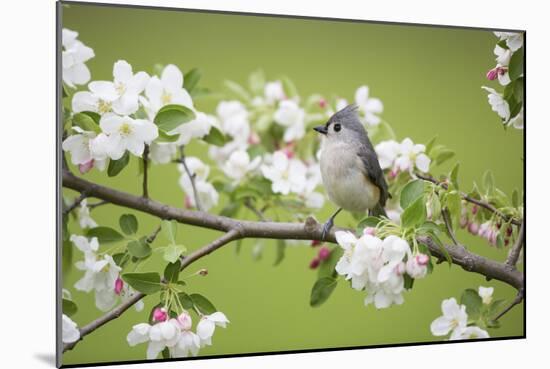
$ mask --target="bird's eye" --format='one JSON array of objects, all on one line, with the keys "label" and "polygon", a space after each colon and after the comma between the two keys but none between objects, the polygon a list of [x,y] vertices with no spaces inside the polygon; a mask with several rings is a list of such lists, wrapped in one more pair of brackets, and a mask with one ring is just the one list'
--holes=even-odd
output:
[{"label": "bird's eye", "polygon": [[335,123],[337,124],[334,124],[334,130],[335,132],[339,132],[341,129],[341,125],[339,123]]}]

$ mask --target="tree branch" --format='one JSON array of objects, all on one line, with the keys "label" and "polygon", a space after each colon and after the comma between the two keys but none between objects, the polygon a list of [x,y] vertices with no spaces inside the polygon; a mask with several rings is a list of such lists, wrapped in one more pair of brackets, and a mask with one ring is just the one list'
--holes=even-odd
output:
[{"label": "tree branch", "polygon": [[511,267],[515,267],[518,261],[522,246],[523,246],[525,237],[525,222],[523,221],[520,227],[519,233],[515,243],[510,251],[510,252],[506,261],[506,264]]},{"label": "tree branch", "polygon": [[[496,208],[490,203],[475,199],[460,191],[461,198],[466,201],[477,205],[486,209],[496,214],[500,217],[506,221],[510,221],[510,222],[515,225],[519,226],[523,223],[517,219],[504,214]],[[439,181],[433,177],[429,175],[425,175],[420,173],[415,173],[416,177],[431,182],[435,184],[440,185],[445,189],[449,189],[448,188],[447,184]]]},{"label": "tree branch", "polygon": [[184,146],[180,146],[180,158],[175,162],[182,164],[186,173],[188,176],[190,180],[193,191],[193,194],[196,208],[200,211],[203,211],[195,181],[196,174],[191,172],[188,167],[185,160],[184,150]]},{"label": "tree branch", "polygon": [[515,306],[519,304],[524,298],[524,288],[521,288],[518,292],[515,298],[510,305],[506,307],[503,311],[496,316],[494,320],[496,321],[498,320],[508,312]]},{"label": "tree branch", "polygon": [[[295,239],[300,240],[317,240],[322,241],[322,225],[309,216],[304,223],[266,222],[259,222],[234,219],[199,211],[192,211],[169,206],[150,199],[143,198],[87,181],[74,175],[67,171],[63,171],[63,186],[80,192],[85,191],[91,196],[105,200],[115,204],[147,213],[163,219],[173,219],[181,223],[226,232],[238,229],[241,238]],[[446,250],[451,257],[453,263],[462,266],[465,270],[483,275],[488,278],[500,280],[518,289],[523,288],[523,273],[512,268],[503,263],[488,259],[470,252],[460,245],[445,245]],[[430,237],[419,237],[418,241],[426,245],[433,255],[441,259],[445,257],[440,247]],[[335,243],[335,232],[342,229],[334,226],[326,237],[326,241]]]},{"label": "tree branch", "polygon": [[[64,344],[63,348],[63,352],[73,349],[85,336],[91,333],[105,324],[117,318],[123,313],[147,295],[141,293],[137,293],[118,306],[92,322],[80,328],[80,338],[76,342]],[[195,251],[184,258],[182,262],[180,270],[182,270],[194,262],[236,239],[241,237],[239,227],[231,230],[209,244]],[[160,230],[160,226],[148,239],[148,243],[151,238],[153,241]]]},{"label": "tree branch", "polygon": [[148,192],[148,161],[149,149],[149,145],[145,145],[143,156],[143,195],[144,199],[149,197]]}]

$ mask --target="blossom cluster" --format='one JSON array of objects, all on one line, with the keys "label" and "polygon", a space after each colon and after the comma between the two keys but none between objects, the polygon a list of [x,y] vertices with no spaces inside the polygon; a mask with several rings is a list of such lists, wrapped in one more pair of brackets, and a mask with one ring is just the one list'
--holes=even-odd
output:
[{"label": "blossom cluster", "polygon": [[478,221],[478,217],[475,216],[479,213],[478,205],[473,205],[470,210],[465,206],[463,206],[460,221],[461,228],[465,229],[473,235],[481,237],[487,240],[490,245],[494,246],[498,245],[499,236],[502,235],[502,240],[503,246],[508,246],[512,239],[513,233],[513,229],[511,225],[503,225],[502,221],[492,218],[481,223]]},{"label": "blossom cluster", "polygon": [[[83,236],[73,235],[70,238],[71,242],[84,254],[84,260],[78,261],[75,264],[78,269],[84,272],[84,276],[74,284],[74,288],[79,291],[95,293],[95,301],[97,308],[103,311],[109,311],[119,300],[125,301],[131,298],[135,293],[131,287],[123,282],[120,276],[121,267],[116,264],[111,255],[99,253],[99,243],[96,237],[89,239]],[[144,306],[142,301],[138,301],[135,305],[136,311],[141,311]]]},{"label": "blossom cluster", "polygon": [[217,205],[219,199],[219,195],[213,185],[207,180],[210,172],[210,167],[202,162],[198,157],[188,157],[185,161],[187,168],[190,172],[194,182],[195,189],[193,188],[193,183],[183,164],[179,164],[178,168],[181,173],[179,183],[185,194],[185,206],[188,208],[193,208],[197,207],[194,194],[195,190],[200,202],[206,212],[208,210]]},{"label": "blossom cluster", "polygon": [[[494,52],[496,59],[496,66],[487,72],[487,79],[491,81],[498,80],[499,84],[509,89],[509,85],[517,80],[512,80],[510,76],[511,61],[515,53],[520,52],[523,46],[524,40],[522,33],[508,32],[494,32],[499,42],[495,45]],[[502,120],[504,125],[513,127],[517,129],[523,129],[524,123],[524,114],[523,93],[519,96],[514,97],[514,93],[506,93],[506,88],[504,93],[497,92],[493,87],[482,86],[483,89],[488,92],[488,101],[493,111],[497,113]],[[517,112],[512,111],[515,107],[510,104],[518,105]],[[523,75],[522,70],[519,74],[520,79]],[[523,85],[517,88],[523,90]]]},{"label": "blossom cluster", "polygon": [[190,314],[185,310],[175,318],[170,318],[168,312],[165,308],[156,308],[153,312],[152,320],[154,324],[142,323],[135,325],[127,336],[127,341],[130,346],[135,346],[142,343],[148,343],[147,352],[147,360],[155,359],[163,350],[168,349],[170,357],[175,358],[192,356],[196,356],[201,348],[212,344],[212,339],[216,325],[225,328],[229,322],[225,315],[221,312],[215,312],[209,315],[202,315],[199,322],[196,327],[196,333],[192,331],[192,319]]},{"label": "blossom cluster", "polygon": [[414,144],[410,138],[406,138],[400,143],[393,140],[389,140],[378,143],[375,147],[380,165],[383,170],[390,169],[390,178],[396,177],[399,172],[408,172],[412,173],[415,168],[423,172],[428,172],[430,167],[431,160],[425,153],[426,147],[422,144]]},{"label": "blossom cluster", "polygon": [[[450,333],[449,340],[459,340],[470,339],[489,338],[488,332],[478,326],[472,324],[468,325],[468,316],[465,305],[459,305],[454,297],[442,301],[441,307],[443,315],[432,322],[430,327],[431,333],[435,336],[446,336]],[[484,305],[489,305],[492,300],[493,288],[479,286],[478,293]]]},{"label": "blossom cluster", "polygon": [[351,280],[351,287],[357,290],[366,290],[367,295],[364,301],[365,305],[372,303],[379,309],[389,307],[393,304],[402,304],[404,300],[402,294],[405,290],[405,274],[416,279],[425,277],[428,270],[429,256],[416,251],[412,251],[410,245],[406,240],[394,235],[388,236],[382,240],[374,235],[373,229],[367,228],[363,235],[359,238],[347,231],[337,231],[335,234],[337,242],[345,252],[336,265],[335,269],[338,274],[344,276],[347,280]]}]

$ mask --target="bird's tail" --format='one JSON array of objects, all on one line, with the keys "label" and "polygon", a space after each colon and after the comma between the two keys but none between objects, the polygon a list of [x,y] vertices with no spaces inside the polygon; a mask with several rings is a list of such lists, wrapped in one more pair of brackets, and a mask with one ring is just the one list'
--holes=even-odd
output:
[{"label": "bird's tail", "polygon": [[379,202],[374,208],[369,210],[369,215],[372,216],[380,218],[381,217],[386,217],[387,219],[387,214],[384,208],[384,206],[383,208]]}]

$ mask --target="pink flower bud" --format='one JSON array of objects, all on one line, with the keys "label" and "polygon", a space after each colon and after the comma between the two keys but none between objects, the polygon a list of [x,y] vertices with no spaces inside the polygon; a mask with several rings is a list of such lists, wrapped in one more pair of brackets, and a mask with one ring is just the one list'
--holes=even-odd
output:
[{"label": "pink flower bud", "polygon": [[392,179],[396,178],[399,173],[399,172],[397,168],[395,168],[391,170],[388,175],[389,178]]},{"label": "pink flower bud", "polygon": [[318,103],[319,103],[320,108],[324,109],[325,108],[327,107],[327,101],[323,98],[321,98]]},{"label": "pink flower bud", "polygon": [[320,259],[317,257],[315,258],[310,262],[309,267],[311,269],[315,269],[319,266],[320,262]]},{"label": "pink flower bud", "polygon": [[506,238],[504,242],[505,246],[508,246],[510,242],[510,239],[508,238]]},{"label": "pink flower bud", "polygon": [[248,144],[253,145],[255,145],[260,144],[261,140],[258,134],[252,131],[248,139]]},{"label": "pink flower bud", "polygon": [[321,241],[317,240],[312,240],[311,243],[311,247],[315,247],[321,245]]},{"label": "pink flower bud", "polygon": [[418,265],[424,266],[428,265],[429,261],[429,256],[425,254],[419,254],[415,257]]},{"label": "pink flower bud", "polygon": [[476,235],[478,234],[479,230],[479,224],[475,222],[472,222],[468,224],[468,230],[471,234]]},{"label": "pink flower bud", "polygon": [[512,227],[510,226],[509,226],[506,231],[506,234],[509,238],[512,235],[513,231]]},{"label": "pink flower bud", "polygon": [[122,290],[124,285],[123,280],[119,277],[118,276],[115,282],[115,286],[114,288],[115,294],[120,295],[120,294]]},{"label": "pink flower bud", "polygon": [[508,69],[505,67],[497,67],[496,70],[497,68],[498,75],[502,76],[503,75],[507,72]]},{"label": "pink flower bud", "polygon": [[473,206],[471,211],[474,216],[476,214],[478,210],[478,206],[477,205],[473,205]]},{"label": "pink flower bud", "polygon": [[401,262],[398,264],[397,264],[394,270],[397,275],[403,275],[406,269],[405,263]]},{"label": "pink flower bud", "polygon": [[486,75],[487,79],[491,81],[497,79],[498,73],[498,68],[494,68],[494,69],[489,70]]},{"label": "pink flower bud", "polygon": [[288,159],[292,159],[293,158],[295,154],[293,150],[293,147],[289,145],[282,149],[283,153],[287,156]]},{"label": "pink flower bud", "polygon": [[468,224],[468,218],[466,217],[461,217],[460,220],[460,226],[461,228],[465,228]]},{"label": "pink flower bud", "polygon": [[186,312],[182,312],[176,319],[177,323],[181,330],[190,330],[192,326],[192,319],[190,315]]},{"label": "pink flower bud", "polygon": [[321,260],[325,260],[329,257],[331,252],[329,248],[325,247],[321,247],[319,250],[318,254],[318,258]]},{"label": "pink flower bud", "polygon": [[94,166],[94,159],[92,159],[87,162],[82,164],[80,164],[78,165],[80,173],[83,174],[84,174],[90,171]]},{"label": "pink flower bud", "polygon": [[154,309],[153,314],[153,320],[157,322],[163,322],[167,320],[168,318],[168,314],[166,309],[158,307]]},{"label": "pink flower bud", "polygon": [[184,201],[184,205],[186,209],[189,209],[193,208],[191,197],[186,195]]},{"label": "pink flower bud", "polygon": [[363,235],[369,235],[374,236],[376,233],[376,228],[372,227],[366,227],[363,231]]}]

